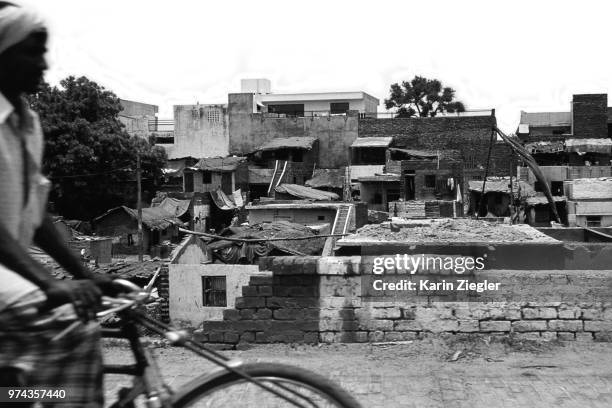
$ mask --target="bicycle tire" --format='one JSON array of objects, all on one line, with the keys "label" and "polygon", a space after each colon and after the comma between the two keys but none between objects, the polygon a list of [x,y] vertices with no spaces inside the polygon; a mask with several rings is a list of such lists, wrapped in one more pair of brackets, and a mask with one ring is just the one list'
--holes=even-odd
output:
[{"label": "bicycle tire", "polygon": [[[360,404],[349,394],[339,386],[324,377],[312,372],[296,367],[274,363],[255,363],[242,365],[240,369],[251,377],[270,384],[269,380],[301,386],[307,389],[314,391],[320,396],[328,400],[332,407],[343,408],[361,408]],[[247,384],[248,382],[241,376],[232,372],[227,371],[213,377],[204,377],[193,381],[187,390],[179,390],[175,395],[179,397],[171,404],[175,408],[197,407],[204,398],[210,398],[216,393],[222,393],[229,388],[237,384]],[[266,393],[266,397],[275,398],[277,402],[283,402],[288,408],[293,405],[252,384],[248,385],[255,388],[260,399]],[[254,406],[252,401],[244,405],[237,405],[237,400],[232,400],[228,406],[237,407],[243,406],[248,407]],[[262,405],[256,402],[260,408],[268,408],[268,405]],[[210,406],[218,407],[221,405],[215,404]],[[295,397],[296,401],[300,399]]]}]

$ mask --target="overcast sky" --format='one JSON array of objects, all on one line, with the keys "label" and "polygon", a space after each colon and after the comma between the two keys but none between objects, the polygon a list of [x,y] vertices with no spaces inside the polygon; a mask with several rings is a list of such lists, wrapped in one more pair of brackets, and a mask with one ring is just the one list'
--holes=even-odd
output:
[{"label": "overcast sky", "polygon": [[376,1],[310,0],[302,2],[282,1],[109,0],[99,1],[67,0],[28,0],[48,21],[51,35],[48,59],[51,67],[46,79],[54,84],[67,75],[84,75],[115,92],[119,97],[159,105],[161,118],[172,118],[172,104],[227,103],[227,93],[240,91],[240,78],[269,78],[272,82],[272,92],[280,93],[364,90],[383,101],[388,95],[389,85],[419,75],[440,79],[444,84],[453,87],[468,109],[495,108],[500,129],[510,132],[516,130],[521,110],[532,111],[568,110],[572,93],[608,93],[612,88],[609,42],[610,7],[603,1],[445,1]]}]

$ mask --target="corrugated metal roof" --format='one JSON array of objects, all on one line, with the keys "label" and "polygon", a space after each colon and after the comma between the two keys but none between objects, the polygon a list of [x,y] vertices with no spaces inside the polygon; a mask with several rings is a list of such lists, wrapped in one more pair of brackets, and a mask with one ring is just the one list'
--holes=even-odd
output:
[{"label": "corrugated metal roof", "polygon": [[309,199],[317,201],[322,201],[337,200],[340,198],[337,194],[330,192],[319,190],[304,186],[293,184],[281,184],[275,188],[275,191],[279,193],[289,194],[293,196],[305,199]]},{"label": "corrugated metal roof", "polygon": [[266,151],[284,149],[299,149],[310,150],[317,139],[313,137],[291,137],[287,138],[276,138],[264,144],[260,147],[253,151]]},{"label": "corrugated metal roof", "polygon": [[442,157],[442,153],[440,152],[429,151],[412,149],[394,148],[390,148],[389,150],[406,154],[410,156],[421,158],[433,158]]},{"label": "corrugated metal roof", "polygon": [[223,157],[203,158],[198,161],[198,163],[189,169],[194,170],[198,170],[216,172],[233,172],[238,168],[240,164],[246,161],[245,157],[233,157]]},{"label": "corrugated metal roof", "polygon": [[393,137],[362,137],[356,139],[351,145],[352,148],[360,147],[358,148],[367,147],[388,147],[391,143],[393,141]]},{"label": "corrugated metal roof", "polygon": [[[182,226],[183,222],[177,217],[172,214],[167,212],[162,207],[149,207],[145,208],[142,208],[142,223],[148,228],[152,230],[162,230],[174,225],[178,225]],[[125,206],[120,206],[109,210],[101,216],[98,217],[93,221],[98,222],[105,217],[117,211],[125,211],[133,220],[138,220],[138,211]]]},{"label": "corrugated metal roof", "polygon": [[520,123],[529,125],[530,127],[563,126],[570,126],[571,122],[571,112],[527,112],[521,111],[521,116]]},{"label": "corrugated metal roof", "polygon": [[342,188],[343,186],[344,169],[316,169],[313,177],[305,182],[306,185],[313,188],[319,188],[323,187],[334,188]]},{"label": "corrugated metal roof", "polygon": [[400,180],[400,176],[396,174],[376,174],[376,175],[357,178],[359,182],[399,182]]}]

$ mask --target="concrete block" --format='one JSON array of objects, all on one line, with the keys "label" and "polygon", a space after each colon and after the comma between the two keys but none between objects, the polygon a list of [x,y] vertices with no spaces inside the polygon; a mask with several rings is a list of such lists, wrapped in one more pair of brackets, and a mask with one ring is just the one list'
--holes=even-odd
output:
[{"label": "concrete block", "polygon": [[379,342],[384,341],[384,332],[382,331],[370,331],[368,335],[368,341],[371,342]]},{"label": "concrete block", "polygon": [[480,331],[487,332],[505,332],[510,331],[511,327],[511,321],[496,321],[492,320],[490,321],[480,321],[479,323]]},{"label": "concrete block", "polygon": [[272,317],[272,311],[271,309],[263,308],[259,308],[253,315],[253,319],[256,320],[260,320],[271,319]]},{"label": "concrete block", "polygon": [[223,318],[224,320],[233,321],[239,320],[241,316],[241,312],[235,309],[227,309],[223,311]]},{"label": "concrete block", "polygon": [[393,330],[398,331],[419,331],[423,330],[423,324],[420,322],[412,320],[405,320],[407,321],[401,320],[395,321]]},{"label": "concrete block", "polygon": [[586,320],[588,321],[584,321],[584,331],[596,332],[605,331],[612,331],[612,321],[611,321]]},{"label": "concrete block", "polygon": [[458,320],[459,328],[458,326],[458,331],[461,332],[477,332],[480,330],[479,325],[479,321],[477,320]]},{"label": "concrete block", "polygon": [[266,299],[263,297],[237,297],[235,301],[235,309],[256,308],[265,307]]},{"label": "concrete block", "polygon": [[[256,309],[243,309],[239,311],[239,318],[242,320],[252,320]],[[225,311],[224,314],[225,316]],[[230,319],[225,319],[228,320]]]},{"label": "concrete block", "polygon": [[576,340],[575,334],[571,332],[558,332],[557,334],[557,338],[562,341],[572,341]]},{"label": "concrete block", "polygon": [[551,307],[539,307],[535,308],[522,308],[522,318],[527,320],[550,319],[556,319],[558,315],[556,309]]},{"label": "concrete block", "polygon": [[371,314],[372,318],[377,319],[398,319],[402,317],[402,313],[398,306],[391,308],[376,308],[372,309]]},{"label": "concrete block", "polygon": [[282,309],[277,309],[273,311],[273,318],[279,320],[299,320],[304,318],[304,309],[288,309],[284,308]]},{"label": "concrete block", "polygon": [[548,330],[555,331],[564,332],[572,332],[583,331],[583,320],[550,320],[548,323]]},{"label": "concrete block", "polygon": [[576,335],[576,341],[585,342],[593,341],[594,339],[593,333],[587,332],[578,332],[574,335]]},{"label": "concrete block", "polygon": [[517,339],[526,340],[541,340],[540,333],[538,332],[520,332],[522,333],[517,333],[513,336]]},{"label": "concrete block", "polygon": [[333,343],[335,338],[335,333],[333,332],[323,332],[319,333],[319,341],[323,343]]},{"label": "concrete block", "polygon": [[547,330],[547,322],[540,320],[522,320],[520,321],[516,321],[512,322],[512,330],[518,332],[542,331]]}]

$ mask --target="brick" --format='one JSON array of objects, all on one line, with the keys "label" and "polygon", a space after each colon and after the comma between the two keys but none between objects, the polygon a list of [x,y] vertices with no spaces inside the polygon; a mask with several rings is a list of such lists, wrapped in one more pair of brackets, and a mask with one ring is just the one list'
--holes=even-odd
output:
[{"label": "brick", "polygon": [[223,319],[226,320],[231,321],[235,321],[240,319],[241,312],[235,309],[225,309],[227,310],[223,310]]},{"label": "brick", "polygon": [[576,319],[580,319],[582,313],[580,309],[579,308],[575,308],[561,309],[561,307],[558,311],[558,318],[561,319],[570,319],[568,320]]},{"label": "brick", "polygon": [[237,309],[254,308],[265,307],[266,299],[262,297],[237,297],[235,301],[235,308]]},{"label": "brick", "polygon": [[523,320],[519,321],[512,322],[512,330],[518,332],[542,331],[547,330],[547,322],[539,320]]},{"label": "brick", "polygon": [[255,286],[242,286],[242,296],[257,296],[258,294],[258,288]]},{"label": "brick", "polygon": [[272,308],[288,308],[311,307],[319,307],[319,300],[316,298],[300,298],[278,297],[268,297],[265,299],[267,307]]},{"label": "brick", "polygon": [[588,320],[584,322],[584,331],[598,332],[599,331],[612,331],[612,321],[608,321]]},{"label": "brick", "polygon": [[272,317],[272,311],[271,309],[263,308],[259,308],[253,315],[253,319],[258,320],[271,319]]},{"label": "brick", "polygon": [[240,337],[238,333],[234,332],[226,332],[224,335],[224,342],[227,343],[234,343],[232,344],[238,343]]},{"label": "brick", "polygon": [[272,285],[273,281],[273,276],[271,275],[255,275],[250,277],[249,284],[252,285]]},{"label": "brick", "polygon": [[273,318],[279,320],[298,320],[304,318],[304,313],[303,309],[277,309],[273,311]]},{"label": "brick", "polygon": [[557,338],[562,341],[574,341],[576,338],[574,333],[568,332],[558,332],[557,334]]},{"label": "brick", "polygon": [[458,320],[458,324],[459,326],[457,331],[462,332],[478,332],[480,328],[479,329],[479,324],[478,320]]},{"label": "brick", "polygon": [[373,331],[369,332],[368,337],[368,341],[371,342],[380,342],[384,340],[384,333],[385,332],[377,330],[379,331]]},{"label": "brick", "polygon": [[511,321],[480,321],[479,325],[480,327],[480,331],[489,332],[503,332],[510,331],[511,327]]},{"label": "brick", "polygon": [[423,326],[421,322],[419,322],[412,320],[408,320],[406,321],[395,321],[394,326],[394,330],[397,331],[418,331],[423,330]]},{"label": "brick", "polygon": [[240,319],[245,320],[252,320],[256,309],[243,309],[239,311],[240,315]]},{"label": "brick", "polygon": [[578,332],[574,335],[576,335],[576,341],[584,342],[593,341],[594,339],[593,333],[582,333]]},{"label": "brick", "polygon": [[208,341],[211,342],[216,343],[220,343],[224,342],[224,332],[220,331],[213,331],[209,333],[208,337]]},{"label": "brick", "polygon": [[557,311],[555,308],[545,307],[540,307],[536,308],[522,308],[522,318],[527,320],[528,319],[538,320],[545,319],[557,319]]},{"label": "brick", "polygon": [[258,295],[263,296],[272,296],[273,292],[273,287],[268,285],[260,285],[262,286],[257,286],[257,289]]},{"label": "brick", "polygon": [[317,332],[308,332],[304,334],[304,339],[303,337],[304,343],[311,344],[315,344],[319,342],[319,333]]},{"label": "brick", "polygon": [[550,320],[548,323],[548,329],[554,331],[561,331],[559,332],[565,331],[570,332],[583,331],[583,321],[579,320]]},{"label": "brick", "polygon": [[320,342],[325,343],[333,343],[335,338],[335,333],[333,332],[322,332],[319,334],[319,338]]},{"label": "brick", "polygon": [[402,313],[398,307],[393,308],[376,308],[372,309],[372,315],[371,313],[372,318],[379,319],[398,319],[402,317]]}]

